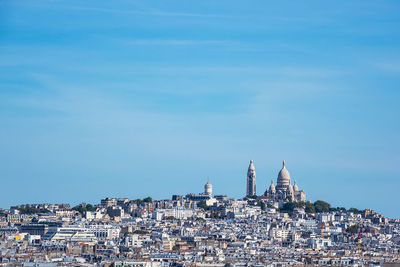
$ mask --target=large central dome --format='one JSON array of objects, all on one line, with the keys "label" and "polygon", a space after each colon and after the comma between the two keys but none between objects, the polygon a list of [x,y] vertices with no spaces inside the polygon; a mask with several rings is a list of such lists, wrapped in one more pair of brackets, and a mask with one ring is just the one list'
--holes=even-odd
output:
[{"label": "large central dome", "polygon": [[277,182],[277,187],[280,187],[278,188],[289,186],[291,184],[290,179],[290,175],[288,171],[285,166],[285,161],[283,161],[283,166],[278,175]]}]

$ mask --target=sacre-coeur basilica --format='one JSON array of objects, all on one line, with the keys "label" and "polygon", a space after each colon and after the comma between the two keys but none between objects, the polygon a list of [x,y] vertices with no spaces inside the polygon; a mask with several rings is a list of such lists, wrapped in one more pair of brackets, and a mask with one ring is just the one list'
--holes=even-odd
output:
[{"label": "sacre-coeur basilica", "polygon": [[[306,194],[304,190],[300,190],[295,180],[292,186],[290,172],[287,170],[285,161],[283,161],[283,165],[281,170],[279,171],[276,183],[276,186],[272,179],[271,184],[262,197],[263,198],[271,201],[280,203],[281,204],[285,202],[291,201],[295,202],[306,201]],[[247,174],[247,185],[246,196],[251,197],[256,196],[256,174],[254,165],[253,160],[250,161]]]}]

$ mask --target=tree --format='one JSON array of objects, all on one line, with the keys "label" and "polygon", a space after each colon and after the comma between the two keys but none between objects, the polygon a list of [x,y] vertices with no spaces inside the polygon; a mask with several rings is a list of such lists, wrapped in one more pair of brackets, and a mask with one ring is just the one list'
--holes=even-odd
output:
[{"label": "tree", "polygon": [[305,205],[305,212],[308,213],[315,213],[315,207],[312,203],[308,202],[306,202]]},{"label": "tree", "polygon": [[355,208],[351,208],[347,211],[358,214],[363,212]]},{"label": "tree", "polygon": [[23,208],[20,208],[18,209],[21,214],[32,214],[39,213],[42,211],[39,208],[27,207]]},{"label": "tree", "polygon": [[94,205],[88,204],[86,206],[86,211],[94,211],[95,210],[93,206]]},{"label": "tree", "polygon": [[78,212],[82,214],[82,215],[88,211],[95,211],[95,209],[93,205],[91,204],[82,203],[72,208],[72,210],[78,211]]},{"label": "tree", "polygon": [[330,210],[331,211],[346,212],[346,208],[342,207],[331,207]]},{"label": "tree", "polygon": [[79,213],[83,214],[84,210],[85,209],[81,206],[83,205],[78,205],[74,207],[71,209],[79,212]]},{"label": "tree", "polygon": [[204,201],[200,201],[197,203],[197,207],[200,208],[204,209],[205,210],[209,210],[210,208],[206,203],[206,201],[202,200]]},{"label": "tree", "polygon": [[139,199],[133,200],[134,203],[136,203],[136,205],[140,206],[142,204],[143,200]]},{"label": "tree", "polygon": [[147,203],[152,202],[152,198],[151,197],[147,197],[143,199],[143,202]]},{"label": "tree", "polygon": [[139,234],[140,235],[147,234],[150,232],[143,230],[138,230],[140,229],[136,230],[132,233],[135,234]]},{"label": "tree", "polygon": [[299,202],[288,202],[284,203],[284,204],[280,211],[282,212],[289,213],[289,214],[293,213],[294,209],[297,208],[304,208],[306,205],[306,203],[301,201]]},{"label": "tree", "polygon": [[358,229],[358,225],[353,225],[349,226],[346,230],[346,232],[353,234],[357,233]]},{"label": "tree", "polygon": [[293,213],[294,208],[295,206],[293,202],[288,202],[284,203],[282,208],[279,210],[284,213],[289,213],[289,214]]},{"label": "tree", "polygon": [[257,206],[260,206],[261,210],[265,211],[266,207],[265,203],[262,201],[258,201],[257,204]]},{"label": "tree", "polygon": [[294,208],[304,208],[305,206],[305,202],[301,201],[299,202],[294,202]]},{"label": "tree", "polygon": [[326,202],[321,200],[317,200],[314,204],[315,210],[317,213],[324,212],[329,212],[330,208],[330,204]]}]

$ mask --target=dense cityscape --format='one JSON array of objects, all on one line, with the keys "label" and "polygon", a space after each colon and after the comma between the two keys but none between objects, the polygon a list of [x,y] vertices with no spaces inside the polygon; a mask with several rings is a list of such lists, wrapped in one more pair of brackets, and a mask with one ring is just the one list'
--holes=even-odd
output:
[{"label": "dense cityscape", "polygon": [[276,181],[259,197],[256,193],[256,173],[254,163],[250,161],[246,183],[246,198],[236,199],[223,195],[213,195],[212,183],[206,182],[203,193],[180,195],[173,195],[169,200],[154,200],[150,197],[142,199],[116,198],[103,198],[98,205],[83,203],[73,207],[68,204],[29,204],[13,206],[6,210],[0,210],[0,266],[166,266],[283,266],[287,265],[380,266],[386,264],[400,263],[400,220],[387,218],[369,209],[361,210],[355,208],[333,207],[323,200],[307,201],[305,190],[300,190],[295,180],[294,183],[284,161]]}]

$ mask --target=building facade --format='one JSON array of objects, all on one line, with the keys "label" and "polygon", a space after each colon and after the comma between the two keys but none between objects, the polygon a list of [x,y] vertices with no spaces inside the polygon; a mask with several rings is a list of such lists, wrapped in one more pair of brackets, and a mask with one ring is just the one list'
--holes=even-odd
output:
[{"label": "building facade", "polygon": [[269,189],[268,188],[263,195],[277,201],[281,200],[286,201],[292,201],[297,202],[306,200],[306,195],[304,190],[299,190],[296,180],[292,186],[290,174],[286,167],[285,161],[283,161],[283,166],[279,173],[277,179],[277,183],[275,187],[274,183],[272,179]]}]

